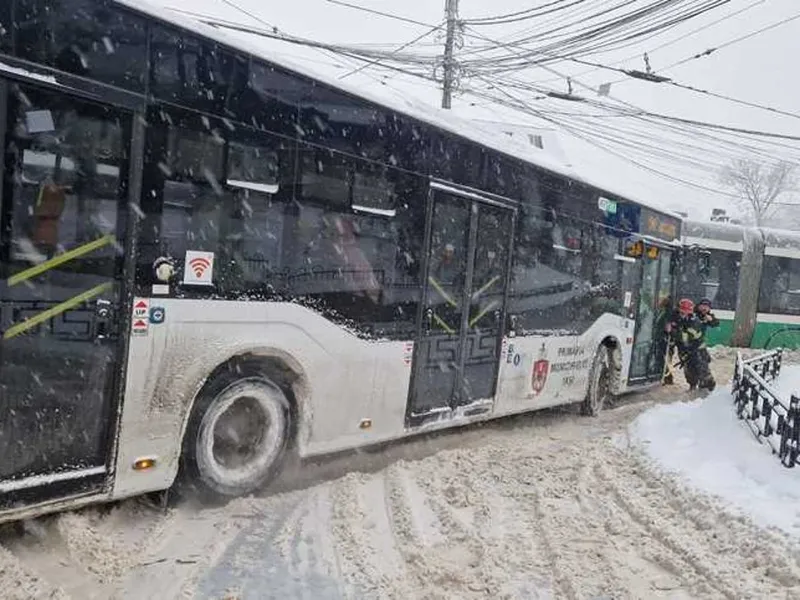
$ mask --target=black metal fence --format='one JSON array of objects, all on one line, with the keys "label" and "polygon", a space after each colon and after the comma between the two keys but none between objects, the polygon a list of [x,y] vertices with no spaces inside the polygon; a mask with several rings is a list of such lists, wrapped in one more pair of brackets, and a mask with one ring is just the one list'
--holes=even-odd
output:
[{"label": "black metal fence", "polygon": [[737,353],[732,392],[738,418],[745,421],[756,438],[761,443],[766,443],[779,458],[784,466],[791,468],[797,464],[800,453],[800,398],[793,394],[788,403],[774,390],[771,384],[779,374],[782,364],[783,353],[780,348],[749,359],[743,359],[741,353]]}]

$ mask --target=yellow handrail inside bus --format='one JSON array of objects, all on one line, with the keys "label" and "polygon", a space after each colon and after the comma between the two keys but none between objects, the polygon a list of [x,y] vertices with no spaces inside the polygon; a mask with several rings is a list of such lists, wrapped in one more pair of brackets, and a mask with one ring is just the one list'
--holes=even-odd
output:
[{"label": "yellow handrail inside bus", "polygon": [[40,324],[62,313],[72,309],[84,302],[102,294],[113,287],[113,283],[107,282],[94,287],[57,305],[37,314],[26,320],[9,327],[3,334],[3,339],[11,339]]},{"label": "yellow handrail inside bus", "polygon": [[491,302],[473,318],[472,318],[468,324],[470,328],[474,327],[481,318],[501,304],[495,300]]},{"label": "yellow handrail inside bus", "polygon": [[438,314],[433,313],[433,318],[446,333],[451,334],[455,334],[456,330],[450,326],[450,325],[437,315]]},{"label": "yellow handrail inside bus", "polygon": [[458,303],[448,294],[437,280],[432,276],[428,277],[429,282],[445,301],[447,303],[456,309],[458,307]]},{"label": "yellow handrail inside bus", "polygon": [[7,282],[10,287],[28,280],[69,261],[99,249],[107,245],[115,242],[115,237],[109,234],[56,256],[50,259],[18,273],[10,277]]},{"label": "yellow handrail inside bus", "polygon": [[478,299],[481,295],[491,287],[501,278],[498,274],[491,279],[483,286],[472,294],[471,298],[473,302]]}]

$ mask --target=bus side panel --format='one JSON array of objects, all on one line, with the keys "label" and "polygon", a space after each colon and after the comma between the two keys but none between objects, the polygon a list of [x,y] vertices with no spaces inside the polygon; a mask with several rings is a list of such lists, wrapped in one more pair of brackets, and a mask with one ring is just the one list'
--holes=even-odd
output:
[{"label": "bus side panel", "polygon": [[[162,323],[148,323],[145,333],[131,335],[124,413],[120,431],[115,498],[169,487],[177,474],[183,434],[195,396],[215,368],[234,356],[245,354],[282,357],[301,377],[294,387],[300,421],[296,446],[301,456],[330,452],[403,436],[410,368],[406,361],[411,356],[406,342],[378,342],[363,340],[311,310],[292,303],[205,301],[151,298],[147,310],[161,309],[164,316]],[[134,472],[131,467],[135,459],[155,456],[158,467],[148,472]],[[371,420],[371,427],[363,428],[366,419]]]},{"label": "bus side panel", "polygon": [[750,347],[755,348],[765,348],[772,349],[780,347],[794,350],[800,348],[800,315],[758,313],[756,325]]},{"label": "bus side panel", "polygon": [[[800,316],[771,314],[758,312],[756,316],[756,324],[750,346],[754,348],[764,348],[767,343],[770,349],[780,347],[791,349],[800,348]],[[706,333],[707,345],[712,346],[730,346],[733,329],[734,311],[722,310],[715,310],[714,313],[720,322],[719,326],[715,328],[709,328]]]},{"label": "bus side panel", "polygon": [[721,323],[718,327],[706,329],[706,341],[709,346],[715,346],[719,345],[728,346],[730,342],[733,331],[733,320],[735,315],[735,311],[723,310],[714,310],[714,314]]},{"label": "bus side panel", "polygon": [[504,339],[497,399],[494,412],[496,416],[537,409],[581,401],[585,397],[590,369],[594,355],[602,340],[608,337],[616,340],[621,350],[623,375],[628,372],[632,346],[626,343],[627,338],[633,335],[634,321],[610,314],[603,314],[584,334],[573,336],[532,336],[508,338]]}]

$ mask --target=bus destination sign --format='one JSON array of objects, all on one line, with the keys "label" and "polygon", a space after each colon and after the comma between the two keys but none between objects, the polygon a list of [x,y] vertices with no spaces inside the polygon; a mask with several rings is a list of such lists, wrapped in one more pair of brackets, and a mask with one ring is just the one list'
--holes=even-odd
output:
[{"label": "bus destination sign", "polygon": [[642,208],[641,229],[642,233],[654,237],[670,242],[679,238],[679,231],[680,221],[676,218],[660,214],[644,207]]}]

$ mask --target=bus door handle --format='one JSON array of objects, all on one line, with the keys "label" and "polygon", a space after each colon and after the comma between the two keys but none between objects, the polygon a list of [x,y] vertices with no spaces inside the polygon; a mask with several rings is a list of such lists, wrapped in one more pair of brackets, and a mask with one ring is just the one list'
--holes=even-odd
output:
[{"label": "bus door handle", "polygon": [[94,325],[94,336],[96,340],[103,340],[109,338],[113,313],[111,301],[103,299],[98,299],[95,306]]}]

